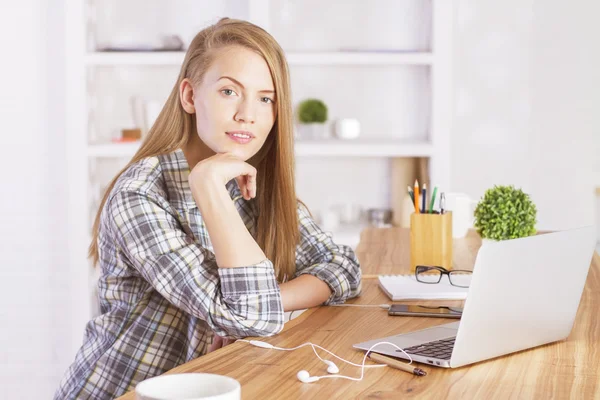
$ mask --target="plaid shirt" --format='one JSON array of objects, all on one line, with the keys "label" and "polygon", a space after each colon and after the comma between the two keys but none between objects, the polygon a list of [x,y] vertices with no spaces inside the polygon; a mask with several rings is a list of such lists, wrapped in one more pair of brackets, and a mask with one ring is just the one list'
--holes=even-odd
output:
[{"label": "plaid shirt", "polygon": [[[257,264],[236,268],[218,268],[209,235],[188,184],[189,167],[182,151],[178,150],[173,153],[145,159],[133,165],[119,178],[102,211],[98,242],[101,272],[99,291],[101,314],[87,323],[83,344],[61,382],[54,399],[90,398],[95,399],[113,398],[133,389],[138,382],[160,374],[206,353],[214,334],[225,337],[270,336],[280,332],[285,324],[279,287],[271,261],[265,260]],[[296,250],[296,276],[310,274],[326,282],[333,292],[326,304],[340,303],[359,294],[361,285],[361,270],[353,251],[348,247],[334,244],[330,236],[318,227],[303,206],[299,205],[298,210],[301,238]],[[231,198],[250,233],[256,238],[256,209],[253,202],[243,198],[235,180],[226,184]]]}]

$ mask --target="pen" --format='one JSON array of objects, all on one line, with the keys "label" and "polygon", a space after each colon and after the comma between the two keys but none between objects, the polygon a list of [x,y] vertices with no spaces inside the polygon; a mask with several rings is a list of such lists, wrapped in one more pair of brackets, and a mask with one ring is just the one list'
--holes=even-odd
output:
[{"label": "pen", "polygon": [[427,213],[426,204],[427,200],[427,186],[426,182],[423,186],[422,193],[422,201],[421,212],[423,213]]},{"label": "pen", "polygon": [[414,205],[414,193],[412,189],[411,190],[410,186],[407,186],[409,197],[410,195],[411,200],[413,203]]},{"label": "pen", "polygon": [[393,358],[389,357],[376,353],[371,352],[368,355],[369,358],[377,362],[385,364],[390,367],[398,369],[407,372],[411,373],[418,376],[426,376],[427,372],[422,369],[397,360]]},{"label": "pen", "polygon": [[415,213],[420,213],[419,206],[419,185],[417,180],[415,180],[414,189],[414,201]]},{"label": "pen", "polygon": [[443,191],[440,195],[440,214],[444,214],[445,212],[445,194]]},{"label": "pen", "polygon": [[433,209],[435,201],[435,199],[437,192],[437,186],[435,186],[431,198],[430,206],[429,209],[429,213],[433,213]]}]

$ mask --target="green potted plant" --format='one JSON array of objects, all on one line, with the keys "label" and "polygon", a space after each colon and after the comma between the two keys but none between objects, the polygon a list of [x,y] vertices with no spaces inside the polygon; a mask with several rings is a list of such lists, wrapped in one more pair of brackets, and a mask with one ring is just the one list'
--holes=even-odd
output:
[{"label": "green potted plant", "polygon": [[495,241],[512,239],[529,236],[536,233],[536,222],[537,210],[535,205],[531,200],[528,194],[524,193],[521,189],[517,189],[513,186],[495,186],[486,191],[483,197],[478,203],[475,209],[475,221],[474,225],[477,229],[482,239]]},{"label": "green potted plant", "polygon": [[325,137],[325,122],[327,121],[328,113],[328,109],[323,101],[316,99],[307,99],[299,103],[297,112],[300,125],[299,128],[299,137],[302,139],[320,139]]}]

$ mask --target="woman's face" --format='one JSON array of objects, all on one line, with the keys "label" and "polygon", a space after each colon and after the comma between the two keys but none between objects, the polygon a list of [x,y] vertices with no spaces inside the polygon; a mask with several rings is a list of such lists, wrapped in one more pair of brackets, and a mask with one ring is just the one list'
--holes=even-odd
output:
[{"label": "woman's face", "polygon": [[276,116],[275,93],[274,84],[267,64],[261,56],[248,49],[238,46],[231,46],[221,50],[197,87],[193,88],[191,95],[191,105],[186,108],[184,93],[182,103],[187,112],[196,114],[197,133],[204,145],[215,153],[230,153],[245,161],[257,153],[263,145],[273,126]]}]

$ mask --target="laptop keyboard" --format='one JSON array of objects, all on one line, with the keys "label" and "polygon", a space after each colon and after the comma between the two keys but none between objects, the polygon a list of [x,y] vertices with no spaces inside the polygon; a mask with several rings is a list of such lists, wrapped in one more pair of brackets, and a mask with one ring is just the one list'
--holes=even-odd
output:
[{"label": "laptop keyboard", "polygon": [[[436,358],[444,360],[450,360],[452,352],[453,347],[455,342],[455,338],[446,339],[430,342],[416,346],[410,347],[405,349],[406,352],[410,354]],[[395,350],[399,352],[401,350]]]}]

